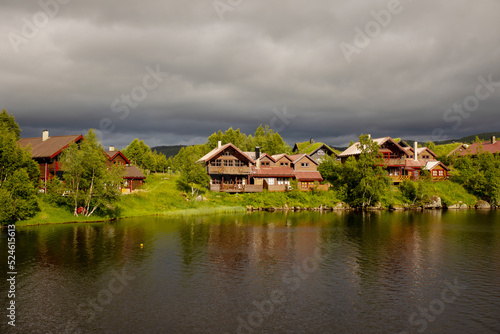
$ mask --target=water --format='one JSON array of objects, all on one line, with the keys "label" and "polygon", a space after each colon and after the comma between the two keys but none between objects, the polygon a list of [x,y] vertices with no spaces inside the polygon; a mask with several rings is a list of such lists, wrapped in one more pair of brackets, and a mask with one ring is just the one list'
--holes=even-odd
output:
[{"label": "water", "polygon": [[[257,213],[249,215],[226,215],[175,219],[156,217],[129,219],[99,224],[72,224],[17,228],[16,330],[6,324],[8,284],[4,278],[0,282],[2,318],[1,333],[329,333],[500,333],[500,215],[498,211],[447,211],[432,211],[424,213],[401,212],[347,213]],[[0,238],[1,253],[7,254],[7,237],[5,229]],[[8,272],[6,254],[0,264],[3,273]]]}]

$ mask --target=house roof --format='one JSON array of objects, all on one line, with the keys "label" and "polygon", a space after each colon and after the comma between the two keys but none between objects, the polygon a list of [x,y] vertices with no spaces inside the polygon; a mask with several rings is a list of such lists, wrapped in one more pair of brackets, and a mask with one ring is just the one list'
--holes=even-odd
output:
[{"label": "house roof", "polygon": [[465,150],[459,153],[458,155],[460,156],[473,155],[477,155],[479,147],[482,146],[482,151],[485,152],[496,153],[500,153],[500,141],[496,141],[493,143],[490,141],[487,142],[480,143],[475,143],[471,145]]},{"label": "house roof", "polygon": [[121,151],[104,151],[104,152],[108,157],[111,162],[115,157],[119,155],[129,164],[130,164],[130,162]]},{"label": "house roof", "polygon": [[321,175],[318,171],[296,171],[295,174],[295,176],[298,181],[323,181],[323,179]]},{"label": "house roof", "polygon": [[410,168],[412,167],[416,168],[420,168],[426,165],[426,161],[420,159],[416,161],[412,159],[409,159],[405,160],[405,168]]},{"label": "house roof", "polygon": [[298,152],[299,153],[305,153],[311,155],[315,154],[319,149],[322,149],[330,152],[330,154],[334,154],[337,155],[337,152],[326,144],[319,142],[310,143],[310,141],[305,142],[301,143],[296,143],[294,147]]},{"label": "house roof", "polygon": [[[423,152],[427,150],[433,157],[437,157],[437,153],[436,155],[432,150],[427,147],[419,147],[421,148],[417,148],[417,155],[419,155],[423,153]],[[413,155],[414,151],[415,150],[411,147],[402,147],[404,151],[405,151],[409,154]]]},{"label": "house roof", "polygon": [[287,159],[291,162],[293,162],[293,161],[290,157],[290,156],[285,153],[281,153],[281,154],[274,155],[272,156],[275,160],[276,162],[282,159],[282,158],[286,158]]},{"label": "house roof", "polygon": [[451,152],[447,154],[447,156],[451,156],[456,154],[458,151],[459,153],[465,150],[469,147],[469,145],[460,143],[462,144],[458,144],[458,146],[451,151]]},{"label": "house roof", "polygon": [[294,177],[295,173],[292,167],[262,167],[260,168],[254,168],[253,167],[251,176],[254,177]]},{"label": "house roof", "polygon": [[306,157],[311,161],[317,165],[319,164],[307,154],[295,154],[293,155],[287,155],[291,160],[294,164],[298,161],[304,157]]},{"label": "house roof", "polygon": [[445,170],[449,171],[450,169],[445,165],[442,162],[438,161],[428,161],[423,169],[430,170],[434,169],[435,167],[440,166],[444,168]]},{"label": "house roof", "polygon": [[133,165],[129,166],[127,166],[125,167],[124,176],[122,176],[126,179],[144,179],[146,178],[139,168]]},{"label": "house roof", "polygon": [[18,144],[22,147],[27,147],[31,145],[32,149],[32,158],[53,158],[58,155],[61,151],[69,146],[73,142],[77,142],[85,138],[81,135],[69,135],[67,136],[53,136],[48,138],[47,140],[43,141],[42,137],[27,138],[23,138],[19,139]]},{"label": "house roof", "polygon": [[[359,155],[361,154],[361,150],[359,142],[356,142],[348,148],[343,152],[338,155],[338,157],[346,157],[355,155]],[[385,142],[390,141],[391,141],[400,148],[401,148],[401,150],[405,151],[403,148],[390,137],[383,137],[381,138],[373,139],[373,140],[376,144],[380,146],[384,144]]]},{"label": "house roof", "polygon": [[223,145],[219,148],[215,148],[199,159],[197,162],[206,162],[210,160],[229,147],[231,147],[232,148],[243,156],[247,158],[251,163],[254,163],[254,159],[249,156],[242,151],[234,145],[232,143],[228,143],[228,144]]}]

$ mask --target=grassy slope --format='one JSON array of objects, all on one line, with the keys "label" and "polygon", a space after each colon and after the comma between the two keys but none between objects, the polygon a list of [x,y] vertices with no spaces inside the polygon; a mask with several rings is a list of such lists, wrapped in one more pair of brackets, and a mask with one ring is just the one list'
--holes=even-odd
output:
[{"label": "grassy slope", "polygon": [[[340,202],[336,192],[331,190],[326,192],[269,192],[236,194],[218,193],[207,191],[203,192],[204,201],[197,201],[187,200],[188,195],[177,189],[176,183],[177,177],[164,174],[153,174],[148,177],[142,190],[133,194],[121,196],[117,205],[120,209],[120,217],[132,217],[154,215],[184,215],[207,214],[235,212],[246,212],[246,206],[261,207],[285,207],[283,206],[317,207],[321,205],[334,206]],[[67,209],[45,202],[42,197],[40,201],[41,211],[33,218],[29,220],[18,222],[18,226],[59,223],[70,222],[89,222],[106,220],[106,218],[95,216],[89,218],[83,217],[76,217]],[[442,198],[443,202],[449,205],[462,202],[472,206],[476,201],[475,197],[467,193],[463,187],[450,181],[432,183],[433,194]],[[385,208],[391,205],[402,205],[406,202],[396,186],[392,186],[384,196],[382,203]]]},{"label": "grassy slope", "polygon": [[462,143],[449,143],[451,144],[436,145],[436,146],[433,150],[433,151],[438,157],[447,155],[461,144]]}]

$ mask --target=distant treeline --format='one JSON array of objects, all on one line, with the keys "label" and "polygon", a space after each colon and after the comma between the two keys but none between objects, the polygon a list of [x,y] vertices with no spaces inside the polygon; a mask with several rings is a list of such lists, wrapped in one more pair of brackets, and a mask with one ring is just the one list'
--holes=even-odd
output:
[{"label": "distant treeline", "polygon": [[170,145],[167,145],[163,146],[158,146],[151,148],[151,151],[155,151],[156,149],[157,153],[165,154],[166,158],[172,157],[178,154],[180,150],[184,147],[186,147],[186,145],[174,145],[168,146]]}]

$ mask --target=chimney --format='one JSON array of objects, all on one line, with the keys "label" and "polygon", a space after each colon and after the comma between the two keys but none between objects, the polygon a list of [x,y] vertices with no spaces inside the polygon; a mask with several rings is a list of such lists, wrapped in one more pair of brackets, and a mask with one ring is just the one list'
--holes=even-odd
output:
[{"label": "chimney", "polygon": [[414,161],[418,161],[418,152],[417,154],[418,143],[416,140],[414,143]]},{"label": "chimney", "polygon": [[115,151],[115,147],[114,146],[110,146],[109,149],[110,152],[114,152]]},{"label": "chimney", "polygon": [[491,144],[495,144],[496,142],[496,136],[492,136],[491,139]]},{"label": "chimney", "polygon": [[371,134],[368,134],[368,139],[371,139]]},{"label": "chimney", "polygon": [[219,139],[217,146],[217,148],[220,148],[222,145],[221,141]]},{"label": "chimney", "polygon": [[43,129],[42,136],[42,141],[45,141],[49,139],[49,131],[45,129],[44,131]]},{"label": "chimney", "polygon": [[310,138],[310,144],[316,143],[315,142],[313,138]]},{"label": "chimney", "polygon": [[257,146],[255,148],[255,158],[256,160],[260,158],[260,148],[261,147]]}]

